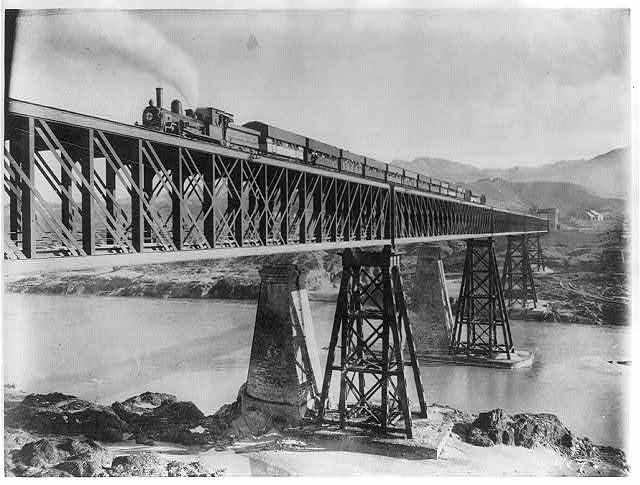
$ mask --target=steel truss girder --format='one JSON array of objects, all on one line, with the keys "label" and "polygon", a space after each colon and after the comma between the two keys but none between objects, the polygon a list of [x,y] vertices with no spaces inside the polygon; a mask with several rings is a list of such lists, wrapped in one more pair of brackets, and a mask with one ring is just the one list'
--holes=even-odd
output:
[{"label": "steel truss girder", "polygon": [[469,356],[482,356],[492,358],[497,354],[505,354],[509,360],[514,351],[514,347],[497,265],[493,239],[468,239],[463,273],[450,348],[453,353],[465,354]]},{"label": "steel truss girder", "polygon": [[76,124],[83,118],[64,115],[54,120],[34,115],[50,111],[33,108],[31,117],[9,113],[5,130],[5,193],[9,203],[9,223],[4,235],[5,259],[26,259],[56,256],[163,251],[281,246],[330,244],[387,243],[541,231],[546,230],[546,221],[331,171],[262,157],[248,157],[220,147],[200,151],[201,143],[105,122],[82,125]]},{"label": "steel truss girder", "polygon": [[[406,386],[405,367],[410,366],[413,372],[422,415],[426,417],[427,411],[422,383],[403,291],[399,268],[399,258],[389,245],[381,251],[346,250],[342,256],[343,270],[320,400],[318,419],[327,421],[329,388],[333,371],[340,371],[340,393],[338,413],[340,426],[351,425],[379,428],[385,431],[401,431],[408,437],[412,438],[412,421]],[[338,340],[340,340],[340,364],[335,364]],[[402,419],[404,424],[402,428],[395,427],[395,422]],[[409,361],[404,358],[405,344],[409,351]]]}]

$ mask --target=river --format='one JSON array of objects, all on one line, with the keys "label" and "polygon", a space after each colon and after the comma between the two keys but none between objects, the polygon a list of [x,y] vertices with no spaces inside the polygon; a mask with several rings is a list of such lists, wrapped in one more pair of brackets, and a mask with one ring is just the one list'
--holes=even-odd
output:
[{"label": "river", "polygon": [[[4,294],[3,299],[3,352],[4,382],[27,392],[59,391],[108,404],[147,390],[176,394],[181,400],[191,400],[206,414],[214,413],[222,404],[233,401],[246,376],[256,307],[254,302],[214,300],[173,300],[113,297]],[[421,371],[428,403],[437,402],[472,412],[501,407],[510,412],[530,411],[555,413],[575,434],[587,436],[596,442],[626,449],[630,367],[606,361],[630,359],[630,327],[604,327],[534,322],[512,321],[512,331],[516,347],[536,352],[534,366],[528,369],[502,370],[465,366],[423,366]],[[335,305],[312,301],[311,306],[323,370]],[[415,389],[410,387],[410,399],[416,402]]]}]

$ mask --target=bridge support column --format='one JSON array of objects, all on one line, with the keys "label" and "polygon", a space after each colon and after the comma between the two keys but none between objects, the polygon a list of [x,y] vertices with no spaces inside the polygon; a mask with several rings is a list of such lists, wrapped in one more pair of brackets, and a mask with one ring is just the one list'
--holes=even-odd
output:
[{"label": "bridge support column", "polygon": [[414,316],[413,334],[417,352],[447,352],[450,344],[454,325],[454,321],[451,310],[439,245],[422,245],[418,251],[414,286],[409,310]]},{"label": "bridge support column", "polygon": [[[25,132],[20,135],[15,148],[16,150],[14,156],[24,175],[25,179],[20,182],[21,203],[22,252],[26,258],[32,258],[36,256],[36,241],[38,238],[38,228],[36,224],[35,199],[34,191],[35,189],[35,168],[34,164],[35,152],[35,123],[34,118],[28,118],[24,126]],[[13,150],[13,142],[11,148]]]},{"label": "bridge support column", "polygon": [[[113,166],[109,163],[105,163],[105,196],[106,212],[115,220],[119,219],[114,209],[116,197],[116,172]],[[109,228],[107,228],[106,237],[106,244],[114,244],[115,239],[114,234]]]},{"label": "bridge support column", "polygon": [[[11,188],[8,192],[9,194],[9,237],[11,241],[16,242],[18,241],[21,231],[19,199],[18,193],[20,185],[20,178],[15,172],[10,175],[10,182]],[[17,150],[17,140],[9,140],[9,150],[14,159],[18,159]]]},{"label": "bridge support column", "polygon": [[[426,417],[427,411],[421,379],[399,269],[399,256],[394,253],[389,245],[381,251],[367,251],[347,249],[342,255],[343,272],[323,382],[318,419],[332,422],[330,414],[337,414],[327,409],[331,377],[334,370],[340,372],[340,385],[338,417],[341,428],[347,424],[405,433],[407,438],[412,438],[412,420],[406,388],[405,365],[412,368],[422,415]],[[335,363],[338,340],[340,340],[340,361]],[[392,427],[397,419],[403,419],[403,428]],[[409,360],[404,359],[404,346],[406,342],[409,352]]]},{"label": "bridge support column", "polygon": [[[147,201],[151,205],[154,193],[154,186],[153,182],[154,178],[157,174],[156,170],[150,166],[144,165],[143,182],[143,190],[144,196]],[[150,221],[145,218],[144,223],[144,241],[147,242],[153,243],[151,225]],[[160,176],[159,172],[157,176]]]},{"label": "bridge support column", "polygon": [[527,235],[527,242],[528,252],[531,264],[536,266],[538,271],[542,270],[543,272],[545,269],[545,264],[544,257],[541,244],[541,239],[540,235]]},{"label": "bridge support column", "polygon": [[82,241],[83,249],[87,255],[94,254],[96,242],[95,237],[94,217],[95,203],[91,195],[95,189],[94,158],[94,129],[88,129],[88,151],[87,156],[81,158],[81,170],[86,183],[83,183],[81,192],[82,202]]},{"label": "bridge support column", "polygon": [[182,224],[183,218],[184,177],[183,173],[182,152],[182,148],[178,147],[176,154],[176,158],[173,166],[171,170],[171,175],[173,184],[177,190],[171,190],[172,210],[172,235],[173,243],[178,250],[183,250],[183,241],[184,233]]},{"label": "bridge support column", "polygon": [[537,304],[537,298],[531,265],[529,251],[530,245],[529,236],[523,234],[515,236],[508,236],[507,243],[507,249],[504,264],[501,283],[503,288],[504,296],[510,306],[514,302],[522,304],[522,309],[526,311],[530,299],[533,303],[534,309]]},{"label": "bridge support column", "polygon": [[132,219],[131,228],[132,245],[137,252],[143,252],[144,248],[144,226],[145,222],[143,201],[144,193],[142,190],[144,177],[144,167],[142,147],[142,140],[138,140],[137,147],[137,154],[135,158],[135,162],[131,164],[130,168],[132,180],[131,201],[131,215]]},{"label": "bridge support column", "polygon": [[320,367],[307,293],[302,276],[294,265],[264,266],[260,272],[261,284],[245,395],[242,400],[243,412],[256,408],[271,415],[274,419],[294,424],[304,417],[308,408],[314,407],[318,398],[318,388],[316,380],[319,375]]},{"label": "bridge support column", "polygon": [[216,241],[215,234],[216,230],[215,225],[215,213],[214,200],[216,192],[216,182],[215,178],[216,174],[216,156],[211,154],[211,163],[206,163],[202,169],[204,186],[203,195],[202,211],[205,214],[203,224],[203,230],[208,244],[213,248],[215,248]]},{"label": "bridge support column", "polygon": [[501,286],[495,252],[493,238],[481,240],[467,239],[466,255],[455,320],[455,325],[451,343],[451,351],[455,354],[464,354],[468,357],[481,357],[493,359],[498,355],[511,359],[514,349],[509,322]]}]

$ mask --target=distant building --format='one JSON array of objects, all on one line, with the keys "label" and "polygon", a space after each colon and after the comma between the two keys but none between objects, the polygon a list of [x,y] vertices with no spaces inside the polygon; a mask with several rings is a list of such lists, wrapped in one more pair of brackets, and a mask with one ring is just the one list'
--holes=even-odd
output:
[{"label": "distant building", "polygon": [[605,217],[600,213],[594,210],[588,209],[587,208],[584,212],[585,217],[590,220],[593,221],[602,221]]},{"label": "distant building", "polygon": [[559,212],[558,208],[545,208],[536,210],[536,215],[543,218],[547,218],[549,222],[549,231],[555,231],[559,230]]}]

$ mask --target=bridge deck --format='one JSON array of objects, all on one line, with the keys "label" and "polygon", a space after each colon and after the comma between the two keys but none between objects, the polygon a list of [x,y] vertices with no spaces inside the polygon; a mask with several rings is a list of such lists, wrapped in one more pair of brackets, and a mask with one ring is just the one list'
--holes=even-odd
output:
[{"label": "bridge deck", "polygon": [[499,209],[383,181],[284,159],[268,157],[55,108],[10,99],[5,127],[4,186],[9,208],[4,227],[4,270],[41,270],[115,264],[138,264],[339,248],[547,232],[547,219]]}]

